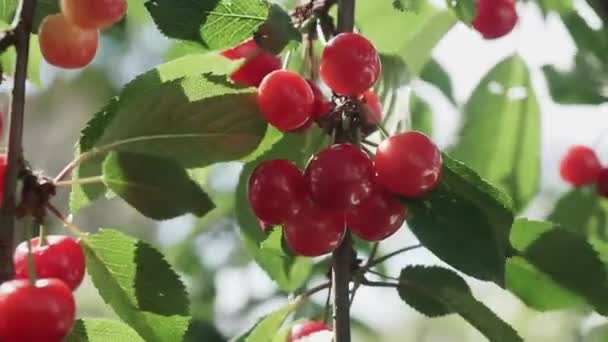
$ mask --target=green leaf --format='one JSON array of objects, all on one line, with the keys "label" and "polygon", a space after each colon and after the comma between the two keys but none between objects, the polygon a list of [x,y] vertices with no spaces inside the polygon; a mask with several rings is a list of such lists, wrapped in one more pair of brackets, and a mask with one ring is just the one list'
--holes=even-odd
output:
[{"label": "green leaf", "polygon": [[476,0],[446,0],[447,5],[457,16],[461,21],[470,26],[475,17],[476,13]]},{"label": "green leaf", "polygon": [[572,12],[574,8],[572,0],[537,0],[537,3],[541,9],[544,15],[548,14],[548,13],[553,11],[562,15]]},{"label": "green leaf", "polygon": [[302,36],[300,32],[293,24],[290,15],[280,6],[276,4],[271,4],[267,20],[259,29],[255,36],[258,45],[264,49],[273,53],[278,54],[287,47],[290,50],[298,46],[302,40]]},{"label": "green leaf", "polygon": [[177,163],[171,160],[140,154],[111,152],[103,163],[103,181],[106,186],[145,216],[157,220],[170,219],[188,213],[192,213],[201,217],[214,208],[213,202],[197,183],[191,180],[185,169]]},{"label": "green leaf", "polygon": [[216,50],[235,45],[253,36],[259,26],[265,22],[268,16],[269,4],[263,0],[211,0],[207,1],[193,0],[148,0],[145,5],[161,32],[167,36],[175,39],[196,41],[201,43],[209,49]]},{"label": "green leaf", "polygon": [[190,320],[188,297],[184,286],[161,253],[146,243],[131,238],[116,230],[103,230],[82,240],[82,245],[86,255],[88,273],[103,299],[123,321],[133,328],[144,340],[150,342],[180,341],[187,329]]},{"label": "green leaf", "polygon": [[[42,55],[40,51],[38,36],[34,35],[30,35],[30,44],[28,56],[27,79],[39,88],[41,87],[40,74],[40,67],[42,60]],[[0,57],[0,63],[2,66],[2,71],[7,75],[13,76],[16,60],[15,47],[9,47]]]},{"label": "green leaf", "polygon": [[505,264],[507,256],[511,254],[509,235],[514,216],[511,203],[508,197],[478,176],[473,170],[444,154],[442,175],[438,187],[430,193],[419,199],[404,199],[409,211],[407,220],[410,228],[424,246],[445,262],[468,275],[484,280],[490,280],[504,287]]},{"label": "green leaf", "polygon": [[519,56],[512,56],[501,62],[486,75],[474,91],[464,108],[464,122],[457,145],[452,148],[451,155],[465,163],[486,179],[494,184],[511,196],[517,211],[523,209],[539,190],[540,176],[540,150],[541,146],[540,131],[540,109],[532,86],[527,67]]},{"label": "green leaf", "polygon": [[[506,281],[507,289],[519,297],[527,306],[540,311],[546,311],[577,307],[584,307],[586,304],[584,299],[573,292],[563,287],[548,275],[544,273],[521,256],[510,257],[507,262]],[[514,222],[511,232],[511,241],[514,247],[518,250],[524,250],[534,242],[538,237],[554,228],[554,224],[547,222],[530,221],[525,219],[519,219]]]},{"label": "green leaf", "polygon": [[[93,177],[101,175],[102,162],[106,154],[111,151],[131,152],[175,160],[187,168],[203,167],[217,162],[234,160],[245,156],[255,149],[264,135],[266,124],[259,113],[253,88],[239,88],[226,81],[226,76],[236,65],[213,53],[201,55],[191,55],[168,62],[138,77],[124,88],[119,97],[110,101],[106,107],[91,119],[82,133],[79,144],[79,151],[84,160],[74,174],[74,178]],[[98,185],[85,185],[72,188],[71,209],[75,212],[103,194],[105,190]]]},{"label": "green leaf", "polygon": [[37,33],[41,23],[48,15],[55,14],[60,12],[60,0],[36,0],[36,7],[35,14],[33,19],[32,32]]},{"label": "green leaf", "polygon": [[0,31],[6,31],[10,29],[13,23],[19,4],[19,0],[0,0]]},{"label": "green leaf", "polygon": [[256,152],[249,156],[240,176],[235,195],[235,212],[245,246],[254,257],[260,266],[276,281],[278,286],[284,291],[291,292],[301,286],[306,279],[310,271],[310,258],[292,257],[290,252],[280,241],[280,234],[274,233],[268,236],[261,230],[258,220],[254,215],[247,200],[247,182],[255,167],[264,161],[274,159],[288,159],[302,167],[312,154],[324,145],[326,135],[318,129],[312,129],[306,134],[283,134],[271,128],[266,137]]},{"label": "green leaf", "polygon": [[297,302],[293,302],[278,310],[268,315],[259,321],[250,329],[244,334],[237,338],[234,342],[272,342],[273,338],[279,331],[284,322],[291,313],[297,308],[298,304]]},{"label": "green leaf", "polygon": [[143,342],[144,340],[132,329],[127,325],[120,322],[106,319],[80,319],[75,322],[70,335],[66,338],[66,342],[105,342],[109,341],[118,342]]},{"label": "green leaf", "polygon": [[426,101],[421,98],[413,91],[410,96],[409,102],[409,108],[411,119],[411,129],[419,131],[431,136],[433,131],[433,118],[432,111],[430,105]]},{"label": "green leaf", "polygon": [[[411,78],[418,75],[426,63],[430,58],[432,50],[439,41],[453,26],[458,21],[450,11],[437,9],[424,0],[420,0],[420,9],[418,13],[394,11],[390,1],[383,1],[362,1],[357,3],[356,14],[356,23],[364,35],[370,39],[381,53],[400,56],[405,61]],[[386,34],[392,32],[396,34]]]},{"label": "green leaf", "polygon": [[390,132],[397,131],[397,127],[404,124],[408,124],[409,117],[404,114],[404,110],[398,106],[400,89],[409,82],[408,76],[407,67],[401,57],[394,55],[380,54],[381,63],[382,67],[381,76],[374,88],[382,104],[383,115],[382,115],[385,128]]},{"label": "green leaf", "polygon": [[419,11],[421,6],[422,6],[423,1],[419,0],[393,0],[392,3],[393,7],[397,10],[402,11],[408,11],[417,12]]},{"label": "green leaf", "polygon": [[446,97],[453,103],[456,102],[454,98],[452,84],[450,76],[447,72],[438,62],[433,59],[431,59],[425,66],[420,75],[420,78],[424,81],[434,85],[441,90]]},{"label": "green leaf", "polygon": [[[570,306],[581,306],[579,298],[583,298],[601,314],[606,315],[608,311],[608,299],[605,295],[608,291],[608,279],[606,269],[599,257],[590,244],[574,233],[555,227],[550,223],[527,221],[516,222],[513,229],[513,237],[514,245],[523,259],[537,270],[548,276],[556,285],[548,288],[559,295],[549,301],[546,297],[543,301],[535,298],[531,301],[529,295],[523,298],[532,304],[542,304],[541,309],[548,308],[552,309]],[[543,283],[535,282],[526,286],[534,286]],[[558,287],[567,291],[557,292]]]},{"label": "green leaf", "polygon": [[411,266],[404,268],[401,272],[399,279],[398,291],[401,298],[412,307],[421,313],[431,317],[441,316],[454,313],[458,314],[478,330],[492,342],[499,342],[524,341],[512,327],[503,321],[493,312],[482,303],[474,298],[468,285],[459,275],[452,271],[444,268],[435,267]]}]

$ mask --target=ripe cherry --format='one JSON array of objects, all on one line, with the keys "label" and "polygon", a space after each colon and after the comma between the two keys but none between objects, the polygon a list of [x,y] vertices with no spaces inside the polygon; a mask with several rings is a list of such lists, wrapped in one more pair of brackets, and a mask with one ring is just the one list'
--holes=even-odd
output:
[{"label": "ripe cherry", "polygon": [[329,253],[336,249],[342,240],[345,232],[345,223],[343,213],[327,212],[315,206],[309,205],[303,207],[299,213],[286,221],[283,226],[286,240],[291,249],[295,254],[310,257],[315,257]]},{"label": "ripe cherry", "polygon": [[0,340],[8,342],[59,342],[63,340],[70,330],[75,318],[75,302],[70,288],[59,279],[39,279],[33,286],[28,280],[19,279],[6,282],[0,285],[0,331]]},{"label": "ripe cherry", "polygon": [[608,168],[603,168],[600,172],[597,179],[596,185],[598,194],[604,198],[608,198]]},{"label": "ripe cherry", "polygon": [[383,141],[377,149],[375,160],[378,182],[391,192],[410,197],[419,197],[429,192],[438,184],[442,166],[441,153],[429,138],[421,132],[411,131],[393,136]]},{"label": "ripe cherry", "polygon": [[[40,238],[36,237],[31,240],[32,250],[36,274],[39,278],[56,278],[62,280],[74,291],[81,283],[85,274],[85,257],[82,249],[77,241],[67,236],[52,235],[45,238],[46,242],[41,247]],[[16,249],[13,258],[16,279],[28,279],[28,253],[27,242],[22,242]]]},{"label": "ripe cherry", "polygon": [[273,71],[281,69],[281,62],[280,58],[265,51],[258,47],[254,39],[252,38],[232,48],[224,51],[220,54],[228,59],[235,60],[244,58],[248,59],[244,64],[231,75],[231,79],[236,83],[248,86],[258,87],[262,81],[264,77]]},{"label": "ripe cherry", "polygon": [[317,85],[311,80],[307,80],[307,81],[313,92],[314,97],[313,116],[314,119],[317,120],[322,118],[329,114],[331,110],[333,105],[330,101],[326,100],[323,94]]},{"label": "ripe cherry", "polygon": [[108,28],[120,20],[125,16],[127,9],[127,4],[126,0],[61,0],[61,9],[64,16],[75,25],[81,28],[92,30]]},{"label": "ripe cherry", "polygon": [[336,144],[320,152],[310,160],[305,171],[306,181],[313,200],[322,210],[339,211],[345,211],[359,204],[371,194],[374,175],[374,166],[367,154],[352,144]]},{"label": "ripe cherry", "polygon": [[39,33],[39,40],[41,52],[47,62],[55,66],[70,69],[83,67],[90,63],[95,56],[98,45],[98,31],[94,29],[92,30],[82,29],[68,22],[63,15],[59,14],[47,16],[40,26]]},{"label": "ripe cherry", "polygon": [[259,219],[269,224],[281,224],[286,220],[294,216],[301,208],[304,202],[308,201],[308,196],[303,175],[297,167],[289,161],[280,159],[263,162],[257,166],[249,178],[248,187],[248,199],[254,213]]},{"label": "ripe cherry", "polygon": [[322,55],[320,66],[320,75],[323,81],[335,92],[343,95],[352,96],[357,96],[362,94],[376,83],[379,77],[381,68],[379,56],[372,43],[362,36],[355,33],[341,33],[332,39],[325,48]]},{"label": "ripe cherry", "polygon": [[493,39],[501,37],[512,31],[516,24],[518,19],[514,0],[477,0],[477,13],[475,18],[472,23],[473,27],[487,39]]},{"label": "ripe cherry", "polygon": [[289,334],[287,338],[287,342],[297,342],[301,339],[313,334],[323,331],[331,331],[331,328],[322,322],[310,321],[308,322],[304,322],[296,324],[291,328]]},{"label": "ripe cherry", "polygon": [[560,161],[560,174],[562,179],[567,182],[576,187],[587,185],[593,183],[597,180],[601,170],[602,169],[600,161],[594,151],[588,147],[580,145],[575,145],[570,148]]},{"label": "ripe cherry", "polygon": [[365,108],[369,111],[365,117],[366,123],[371,125],[375,125],[379,122],[382,122],[382,108],[379,97],[377,95],[374,91],[368,89],[363,95],[363,101],[365,104]]},{"label": "ripe cherry", "polygon": [[361,238],[368,241],[381,241],[393,234],[405,223],[406,209],[404,205],[391,194],[380,187],[376,187],[370,196],[357,206],[353,208],[346,213],[346,223],[348,228],[355,234]]},{"label": "ripe cherry", "polygon": [[5,183],[5,179],[7,168],[7,155],[5,154],[0,154],[0,205],[2,205],[2,201],[4,192]]},{"label": "ripe cherry", "polygon": [[312,115],[314,103],[314,95],[312,90],[304,78],[295,73],[285,70],[278,70],[272,72],[265,77],[259,87],[258,92],[258,102],[259,108],[264,118],[272,125],[282,131],[288,132],[296,129],[302,126]]}]

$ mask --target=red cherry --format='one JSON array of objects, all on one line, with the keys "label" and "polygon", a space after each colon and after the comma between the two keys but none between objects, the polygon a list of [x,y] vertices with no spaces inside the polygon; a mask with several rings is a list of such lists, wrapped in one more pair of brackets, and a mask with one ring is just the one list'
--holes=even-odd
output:
[{"label": "red cherry", "polygon": [[232,48],[224,51],[220,54],[228,59],[235,60],[247,57],[247,61],[231,75],[231,79],[236,83],[242,84],[248,86],[258,87],[262,81],[264,77],[273,71],[281,69],[281,62],[280,58],[265,51],[258,47],[254,39],[252,38]]},{"label": "red cherry", "polygon": [[302,126],[312,115],[314,100],[314,95],[306,80],[297,74],[286,70],[278,70],[272,72],[265,77],[259,87],[258,92],[258,102],[259,108],[264,118],[272,125],[282,131],[288,132],[296,129]]},{"label": "red cherry", "polygon": [[[52,235],[46,237],[46,244],[42,246],[38,237],[31,240],[35,268],[37,277],[44,278],[56,278],[62,280],[74,291],[80,285],[84,277],[85,271],[85,257],[82,249],[77,241],[67,236]],[[28,253],[27,242],[22,242],[16,249],[13,258],[15,269],[15,279],[28,279]]]},{"label": "red cherry", "polygon": [[127,10],[127,4],[126,0],[61,0],[61,11],[66,18],[75,25],[84,29],[103,29],[111,26],[122,19],[125,15]]},{"label": "red cherry", "polygon": [[323,81],[335,92],[343,95],[352,96],[357,96],[363,93],[374,85],[379,77],[381,68],[380,61],[378,54],[372,43],[362,36],[355,33],[341,33],[335,37],[328,43],[323,52],[320,65],[320,75]]},{"label": "red cherry", "polygon": [[70,69],[83,67],[90,63],[95,56],[98,45],[98,31],[82,29],[68,22],[62,14],[54,14],[46,17],[40,26],[39,33],[39,40],[41,53],[47,62],[55,66]]},{"label": "red cherry", "polygon": [[604,198],[608,198],[608,168],[603,168],[600,172],[597,179],[596,185],[598,194]]},{"label": "red cherry", "polygon": [[291,133],[302,133],[308,130],[313,125],[314,121],[312,117],[309,117],[308,120],[299,127],[295,129],[288,131]]},{"label": "red cherry", "polygon": [[385,190],[377,187],[366,200],[346,213],[346,223],[348,228],[355,234],[361,238],[368,241],[381,241],[393,234],[405,223],[406,209],[404,205],[391,194]]},{"label": "red cherry", "polygon": [[419,197],[431,191],[438,184],[442,166],[441,153],[429,138],[421,132],[412,131],[393,136],[383,141],[377,149],[375,160],[378,182],[391,192],[410,197]]},{"label": "red cherry", "polygon": [[317,120],[324,117],[331,112],[332,103],[326,100],[323,94],[317,85],[311,80],[307,80],[308,83],[312,90],[314,95],[313,118]]},{"label": "red cherry", "polygon": [[[371,90],[367,90],[363,95],[363,101],[365,104],[366,108],[369,112],[365,117],[366,122],[371,125],[375,126],[377,122],[382,122],[382,106],[379,98],[375,92]],[[370,116],[373,115],[373,117]]]},{"label": "red cherry", "polygon": [[290,332],[287,338],[287,342],[295,342],[312,334],[317,333],[323,331],[331,331],[331,328],[322,322],[310,321],[308,322],[304,322],[296,324],[290,329]]},{"label": "red cherry", "polygon": [[3,193],[4,193],[5,179],[7,168],[7,155],[5,154],[0,154],[0,205],[2,205]]},{"label": "red cherry", "polygon": [[297,167],[289,161],[281,159],[262,162],[255,168],[249,179],[248,186],[248,199],[254,213],[259,219],[269,224],[282,224],[285,220],[294,216],[300,209],[302,205],[307,199],[307,193],[306,186],[303,175]]},{"label": "red cherry", "polygon": [[40,279],[33,285],[27,280],[19,279],[6,282],[0,285],[0,331],[0,340],[7,342],[61,342],[70,330],[75,318],[75,303],[72,292],[66,284],[57,279]]},{"label": "red cherry", "polygon": [[560,161],[560,174],[562,179],[567,182],[576,187],[578,187],[590,184],[597,180],[601,170],[602,169],[600,161],[594,151],[588,147],[580,145],[575,145],[570,148]]},{"label": "red cherry", "polygon": [[477,13],[475,18],[472,23],[473,27],[487,39],[493,39],[501,37],[511,32],[517,23],[518,17],[515,6],[515,2],[511,0],[477,0]]},{"label": "red cherry", "polygon": [[303,206],[299,213],[286,221],[283,226],[286,240],[291,249],[295,254],[310,257],[315,257],[329,253],[336,249],[342,240],[345,232],[344,214],[324,211],[315,206]]},{"label": "red cherry", "polygon": [[367,154],[352,144],[338,144],[329,147],[319,153],[310,160],[305,171],[305,176],[308,187],[314,201],[322,210],[339,211],[345,211],[360,203],[372,193],[372,184],[375,173],[373,163]]}]

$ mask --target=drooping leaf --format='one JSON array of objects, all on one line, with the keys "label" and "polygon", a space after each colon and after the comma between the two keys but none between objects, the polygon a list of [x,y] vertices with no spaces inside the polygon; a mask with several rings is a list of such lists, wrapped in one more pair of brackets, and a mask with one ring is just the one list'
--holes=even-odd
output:
[{"label": "drooping leaf", "polygon": [[490,280],[504,287],[505,266],[506,259],[511,253],[512,248],[509,241],[510,230],[514,217],[511,201],[506,195],[482,179],[473,170],[444,154],[443,159],[443,169],[440,182],[436,189],[420,199],[403,199],[408,207],[408,225],[424,246],[445,262],[471,276],[484,280]]},{"label": "drooping leaf", "polygon": [[457,145],[452,148],[451,153],[455,158],[464,162],[482,176],[510,195],[518,211],[524,208],[538,192],[540,181],[540,150],[541,146],[540,111],[526,65],[518,56],[512,56],[501,62],[484,77],[471,96],[464,109],[464,122]]},{"label": "drooping leaf", "polygon": [[[450,30],[457,20],[455,16],[448,10],[440,10],[434,7],[424,0],[419,0],[420,6],[418,13],[393,11],[391,1],[386,0],[382,1],[362,1],[357,3],[356,12],[356,22],[365,36],[371,40],[379,51],[386,54],[400,56],[407,66],[410,77],[417,76],[430,58],[432,50],[446,32]],[[396,34],[386,34],[392,31]]]},{"label": "drooping leaf", "polygon": [[[509,282],[521,282],[515,287],[509,286],[510,290],[519,295],[522,294],[525,301],[531,305],[538,305],[540,309],[553,309],[571,306],[581,306],[581,297],[598,312],[605,315],[608,313],[608,300],[605,295],[608,290],[608,277],[606,269],[595,250],[580,236],[549,223],[519,220],[514,224],[512,240],[515,248],[519,251],[518,255],[535,269],[529,268],[527,277],[532,281],[526,284],[521,283],[522,279],[517,279],[518,274],[510,274]],[[556,284],[547,288],[557,295],[553,298],[533,298],[530,294],[531,287],[535,286],[538,292],[539,286],[547,283],[547,277],[531,277],[533,271],[542,272]]]},{"label": "drooping leaf", "polygon": [[431,136],[433,131],[433,116],[431,108],[429,104],[425,100],[421,98],[413,91],[410,96],[409,102],[409,108],[411,119],[411,129],[419,131]]},{"label": "drooping leaf", "polygon": [[273,338],[279,331],[284,322],[287,318],[297,307],[297,303],[290,303],[284,307],[266,316],[257,322],[254,326],[241,336],[234,340],[234,342],[272,342]]},{"label": "drooping leaf", "polygon": [[187,213],[191,213],[201,217],[215,207],[213,202],[197,183],[192,180],[184,168],[174,161],[147,155],[122,152],[111,152],[105,160],[103,167],[103,181],[106,186],[140,212],[147,217],[158,220],[170,219]]},{"label": "drooping leaf", "polygon": [[433,59],[431,59],[425,66],[420,75],[420,78],[424,81],[434,85],[441,90],[446,97],[453,103],[455,102],[453,91],[451,78],[447,72],[438,62]]},{"label": "drooping leaf", "polygon": [[[186,168],[203,167],[213,163],[241,158],[255,149],[264,135],[266,124],[259,113],[255,99],[255,90],[251,88],[239,88],[227,82],[225,77],[236,65],[213,53],[201,55],[191,55],[168,62],[138,77],[124,88],[119,97],[110,101],[106,107],[92,118],[82,133],[79,144],[79,152],[85,159],[74,174],[74,178],[93,177],[101,175],[101,167],[105,154],[113,150],[151,155],[174,160]],[[85,185],[72,188],[71,209],[74,213],[104,193],[104,189],[98,185]]]},{"label": "drooping leaf", "polygon": [[432,317],[442,316],[454,313],[458,314],[493,342],[514,342],[523,340],[512,327],[502,320],[481,302],[474,298],[468,285],[459,275],[452,271],[444,268],[435,267],[411,266],[404,268],[401,272],[399,279],[398,291],[400,296],[404,301],[422,314]]},{"label": "drooping leaf", "polygon": [[457,16],[464,24],[470,25],[474,19],[476,14],[476,0],[446,0],[447,5]]},{"label": "drooping leaf", "polygon": [[80,319],[75,322],[70,335],[66,338],[66,342],[105,342],[109,341],[118,342],[145,342],[133,329],[121,322],[107,319]]},{"label": "drooping leaf", "polygon": [[87,270],[104,301],[109,304],[117,315],[146,341],[155,342],[180,341],[186,332],[190,320],[188,297],[184,286],[160,252],[144,242],[133,239],[116,230],[103,230],[98,233],[87,237],[82,240],[87,262]]},{"label": "drooping leaf", "polygon": [[206,1],[192,0],[148,0],[145,4],[158,28],[167,36],[175,39],[196,41],[201,43],[209,49],[216,50],[235,45],[253,36],[259,26],[265,22],[268,16],[269,4],[263,0],[210,0]]}]

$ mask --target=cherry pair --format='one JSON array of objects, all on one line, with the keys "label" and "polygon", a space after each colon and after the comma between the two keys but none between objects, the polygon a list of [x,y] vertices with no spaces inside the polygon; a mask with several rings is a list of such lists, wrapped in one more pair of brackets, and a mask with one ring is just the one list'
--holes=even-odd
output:
[{"label": "cherry pair", "polygon": [[71,69],[84,67],[92,61],[98,48],[99,30],[108,28],[123,18],[127,9],[126,0],[61,0],[61,13],[50,15],[45,18],[39,27],[39,40],[41,52],[47,62],[55,66]]},{"label": "cherry pair", "polygon": [[513,30],[518,20],[518,16],[516,10],[515,0],[477,0],[476,15],[472,23],[473,27],[487,39],[495,39],[504,36]]},{"label": "cherry pair", "polygon": [[85,270],[85,258],[81,247],[77,241],[65,236],[49,236],[44,238],[43,245],[40,238],[35,238],[31,240],[32,255],[35,273],[38,280],[33,283],[28,279],[28,249],[26,241],[16,248],[13,259],[15,270],[15,280],[6,282],[0,286],[0,318],[0,341],[12,342],[38,341],[43,342],[61,342],[69,332],[75,319],[75,301],[72,293],[82,282]]},{"label": "cherry pair", "polygon": [[597,192],[602,196],[608,198],[608,167],[603,167],[595,152],[589,147],[581,145],[575,145],[570,148],[560,161],[560,174],[563,180],[576,187],[580,187],[593,184],[596,184]]},{"label": "cherry pair", "polygon": [[368,155],[352,144],[336,144],[322,151],[310,160],[303,175],[291,162],[284,160],[272,160],[261,163],[253,172],[249,180],[248,197],[253,211],[258,218],[268,224],[283,225],[286,240],[295,253],[308,256],[316,256],[332,252],[340,243],[347,225],[357,236],[369,241],[380,241],[393,234],[405,222],[405,208],[393,194],[411,197],[423,196],[437,185],[441,171],[441,154],[428,137],[418,132],[407,132],[392,137],[382,142],[378,148],[374,163]]}]

